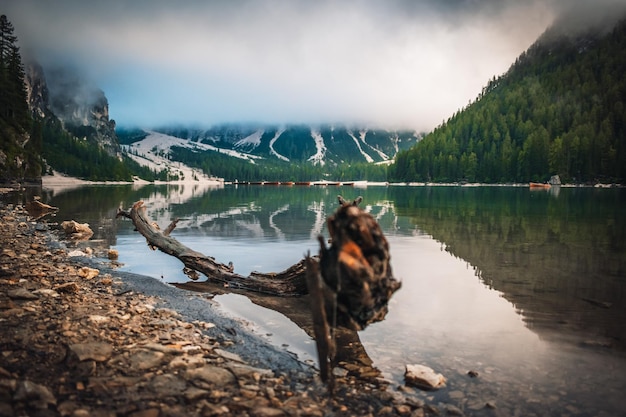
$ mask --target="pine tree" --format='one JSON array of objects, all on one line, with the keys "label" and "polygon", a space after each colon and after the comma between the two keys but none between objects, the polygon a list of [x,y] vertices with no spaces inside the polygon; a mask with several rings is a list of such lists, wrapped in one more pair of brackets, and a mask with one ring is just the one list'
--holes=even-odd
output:
[{"label": "pine tree", "polygon": [[0,91],[2,91],[0,102],[0,115],[8,124],[24,131],[29,131],[31,122],[27,101],[27,95],[25,85],[25,75],[17,42],[17,37],[13,34],[14,30],[13,26],[3,14],[0,18]]}]

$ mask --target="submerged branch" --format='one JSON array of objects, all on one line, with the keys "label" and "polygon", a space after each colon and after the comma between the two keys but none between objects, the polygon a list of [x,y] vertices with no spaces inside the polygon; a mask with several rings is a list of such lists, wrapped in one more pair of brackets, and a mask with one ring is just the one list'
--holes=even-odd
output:
[{"label": "submerged branch", "polygon": [[146,218],[146,210],[143,201],[137,201],[128,212],[119,208],[116,217],[124,217],[132,220],[136,230],[144,236],[150,246],[155,248],[182,261],[186,267],[202,273],[207,276],[209,280],[214,281],[239,289],[281,296],[297,296],[307,294],[307,289],[305,275],[306,268],[304,259],[283,271],[276,273],[270,273],[252,272],[248,277],[233,272],[232,266],[219,263],[212,257],[204,255],[184,245],[169,235],[176,225],[176,220],[163,232]]}]

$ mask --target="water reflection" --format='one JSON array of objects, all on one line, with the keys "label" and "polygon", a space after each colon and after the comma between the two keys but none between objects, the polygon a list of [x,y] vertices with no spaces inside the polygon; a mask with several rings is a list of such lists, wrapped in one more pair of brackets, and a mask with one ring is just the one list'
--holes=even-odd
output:
[{"label": "water reflection", "polygon": [[[491,187],[372,187],[357,190],[351,187],[272,187],[250,186],[208,188],[195,185],[93,186],[58,192],[44,189],[42,201],[60,208],[54,219],[89,222],[95,234],[93,239],[112,246],[128,244],[123,253],[137,252],[131,264],[149,254],[135,244],[143,239],[134,232],[129,222],[114,221],[118,207],[128,207],[138,200],[145,200],[149,215],[164,227],[174,218],[181,218],[174,234],[186,244],[223,262],[233,261],[238,273],[246,274],[253,270],[278,271],[294,263],[308,250],[316,251],[315,237],[325,231],[325,219],[336,207],[336,194],[345,194],[348,199],[363,193],[365,208],[377,219],[388,237],[429,235],[442,244],[446,251],[467,263],[486,286],[500,291],[522,317],[527,326],[546,339],[574,337],[574,341],[626,348],[626,220],[622,212],[626,204],[626,191],[619,189],[567,189],[531,192],[527,189]],[[171,269],[162,267],[157,275],[176,281],[186,280],[175,260]],[[402,260],[392,250],[392,262]],[[137,271],[147,266],[141,263]]]},{"label": "water reflection", "polygon": [[609,345],[626,348],[626,220],[623,215],[626,199],[625,190],[563,189],[558,194],[542,192],[530,192],[526,189],[484,187],[463,189],[445,188],[420,188],[408,193],[403,190],[390,189],[399,216],[409,216],[418,227],[444,244],[447,251],[471,264],[477,276],[489,287],[502,292],[504,297],[512,303],[527,325],[543,337],[551,339],[573,337],[574,341],[600,346]]},{"label": "water reflection", "polygon": [[[129,208],[134,201],[144,200],[151,218],[164,227],[174,218],[181,218],[174,236],[191,247],[226,263],[233,260],[237,273],[279,271],[299,260],[307,250],[318,251],[313,237],[325,231],[325,218],[335,209],[337,193],[350,198],[363,194],[363,207],[378,219],[390,243],[393,270],[404,286],[392,299],[388,318],[359,334],[369,356],[388,379],[401,384],[404,363],[424,363],[449,377],[448,389],[432,395],[434,399],[455,403],[469,414],[477,414],[473,407],[495,398],[500,415],[556,414],[567,405],[573,415],[617,414],[626,407],[622,392],[625,387],[626,362],[622,352],[626,343],[626,220],[622,214],[626,203],[626,190],[566,189],[532,192],[525,188],[481,187],[372,187],[358,190],[351,188],[231,186],[215,189],[167,186],[123,187],[91,187],[43,195],[44,202],[60,208],[55,219],[89,222],[99,238],[118,248],[127,269],[172,281],[186,282],[180,261],[149,250],[130,222],[112,220],[118,207]],[[465,374],[470,368],[479,371],[480,377],[470,381]]]}]

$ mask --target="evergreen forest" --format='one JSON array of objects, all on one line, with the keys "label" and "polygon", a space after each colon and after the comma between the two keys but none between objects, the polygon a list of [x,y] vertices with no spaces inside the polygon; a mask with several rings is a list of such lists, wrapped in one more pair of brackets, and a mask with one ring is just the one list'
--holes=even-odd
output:
[{"label": "evergreen forest", "polygon": [[386,181],[387,175],[387,166],[383,165],[361,162],[363,163],[342,164],[330,166],[314,165],[310,163],[295,163],[280,161],[272,161],[266,160],[261,163],[253,163],[216,152],[196,152],[188,148],[172,147],[169,156],[171,160],[181,162],[191,167],[201,169],[206,175],[223,178],[227,181],[313,181],[323,179],[342,181],[357,180],[378,181]]},{"label": "evergreen forest", "polygon": [[42,146],[42,139],[40,135],[31,134],[33,124],[27,102],[27,94],[24,81],[25,75],[19,48],[17,44],[17,38],[14,34],[14,27],[3,14],[0,18],[0,156],[0,182],[16,179],[34,180],[40,176],[42,165],[40,154]]},{"label": "evergreen forest", "polygon": [[498,183],[545,182],[553,175],[559,175],[562,181],[576,183],[623,183],[626,179],[626,62],[626,21],[622,21],[606,35],[597,30],[573,37],[562,33],[556,26],[546,31],[538,41],[519,57],[506,74],[490,81],[475,101],[456,113],[408,151],[400,152],[389,170],[389,180],[394,181],[471,182]]}]

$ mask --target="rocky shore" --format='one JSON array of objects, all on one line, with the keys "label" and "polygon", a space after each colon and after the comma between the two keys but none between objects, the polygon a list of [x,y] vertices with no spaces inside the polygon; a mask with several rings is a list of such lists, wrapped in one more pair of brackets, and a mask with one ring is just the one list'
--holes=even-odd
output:
[{"label": "rocky shore", "polygon": [[413,416],[438,415],[440,411],[411,395],[411,388],[396,390],[385,384],[363,381],[347,372],[337,372],[337,390],[331,398],[317,375],[317,371],[301,363],[286,352],[276,349],[250,332],[244,325],[219,313],[208,295],[179,290],[148,277],[119,273],[105,265],[86,264],[84,259],[69,257],[67,248],[54,239],[47,224],[34,221],[22,206],[6,205],[0,202],[0,379],[0,416],[126,416],[141,417],[174,416],[291,416],[394,415]]}]

